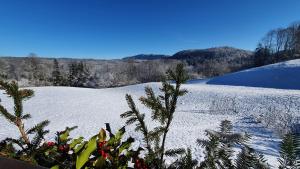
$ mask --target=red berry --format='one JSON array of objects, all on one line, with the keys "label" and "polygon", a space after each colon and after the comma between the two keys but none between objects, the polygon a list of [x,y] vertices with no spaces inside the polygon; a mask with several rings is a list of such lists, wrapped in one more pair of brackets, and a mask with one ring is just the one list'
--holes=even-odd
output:
[{"label": "red berry", "polygon": [[57,148],[61,151],[64,151],[64,147],[65,146],[61,145]]},{"label": "red berry", "polygon": [[56,144],[53,142],[47,142],[47,146],[50,147],[54,146]]},{"label": "red berry", "polygon": [[108,142],[106,141],[102,141],[98,143],[98,147],[101,148]]},{"label": "red berry", "polygon": [[108,154],[103,151],[102,149],[100,152],[101,156],[105,159],[107,158]]}]

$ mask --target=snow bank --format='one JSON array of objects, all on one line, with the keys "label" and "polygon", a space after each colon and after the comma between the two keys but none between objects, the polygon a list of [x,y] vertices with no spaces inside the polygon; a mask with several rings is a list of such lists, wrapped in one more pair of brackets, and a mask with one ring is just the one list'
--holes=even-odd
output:
[{"label": "snow bank", "polygon": [[224,75],[219,77],[213,78],[207,81],[207,84],[228,85],[241,86],[264,87],[268,88],[289,89],[300,89],[300,59],[295,59],[297,60],[293,60],[279,63],[250,69],[242,71]]}]

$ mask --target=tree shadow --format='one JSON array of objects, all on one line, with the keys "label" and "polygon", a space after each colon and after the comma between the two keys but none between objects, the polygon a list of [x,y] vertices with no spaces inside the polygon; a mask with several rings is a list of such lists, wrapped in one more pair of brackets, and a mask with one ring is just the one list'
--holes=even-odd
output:
[{"label": "tree shadow", "polygon": [[262,125],[263,124],[257,122],[253,117],[244,117],[239,120],[233,124],[234,130],[236,132],[243,132],[247,133],[251,135],[251,138],[249,142],[251,146],[252,147],[257,151],[263,154],[268,155],[279,157],[279,152],[278,152],[281,139],[280,139],[278,135],[277,135],[269,129],[268,129]]}]

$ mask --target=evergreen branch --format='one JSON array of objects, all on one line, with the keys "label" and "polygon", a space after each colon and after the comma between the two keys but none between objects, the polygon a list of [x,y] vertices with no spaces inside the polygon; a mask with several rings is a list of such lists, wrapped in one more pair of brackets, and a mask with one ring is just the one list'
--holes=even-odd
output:
[{"label": "evergreen branch", "polygon": [[164,123],[166,118],[166,110],[162,105],[161,101],[160,101],[159,97],[156,97],[154,93],[152,88],[148,87],[145,88],[146,97],[141,97],[140,99],[141,103],[152,110],[152,114],[151,118],[154,120],[155,120],[159,119],[161,123]]},{"label": "evergreen branch", "polygon": [[14,81],[10,82],[12,83],[1,81],[0,82],[0,89],[4,90],[5,92],[8,96],[13,98],[14,104],[14,113],[15,117],[21,117],[22,113],[22,103],[20,97],[18,84]]},{"label": "evergreen branch", "polygon": [[182,84],[186,82],[189,78],[187,74],[184,69],[184,65],[182,64],[178,64],[175,69],[175,72],[170,69],[167,72],[167,78],[171,80],[174,80],[176,84]]},{"label": "evergreen branch", "polygon": [[26,114],[22,116],[21,119],[27,119],[31,118],[31,115],[30,114]]},{"label": "evergreen branch", "polygon": [[178,159],[172,164],[167,168],[173,169],[171,168],[178,169],[192,169],[197,165],[198,161],[193,159],[192,156],[192,154],[190,148],[188,148],[184,156],[179,159]]},{"label": "evergreen branch", "polygon": [[126,94],[126,100],[128,105],[131,110],[132,111],[128,111],[120,115],[121,118],[129,118],[126,122],[127,125],[132,124],[136,122],[137,122],[135,130],[137,131],[141,131],[144,136],[144,141],[145,141],[147,146],[147,150],[148,150],[150,154],[152,151],[149,139],[149,135],[148,130],[144,121],[144,119],[145,115],[140,113],[138,109],[137,109],[133,100],[131,96],[131,95]]},{"label": "evergreen branch", "polygon": [[[6,92],[4,93],[10,96],[12,96],[12,92],[10,91],[12,91],[11,86],[8,82],[3,82],[5,81],[0,80],[0,90],[4,90]],[[16,83],[14,81],[11,83]]]},{"label": "evergreen branch", "polygon": [[222,143],[226,143],[233,144],[233,143],[237,144],[241,144],[247,141],[248,139],[249,141],[249,136],[248,134],[240,133],[234,133],[232,134],[220,134],[220,135],[223,139],[221,141]]},{"label": "evergreen branch", "polygon": [[185,149],[181,148],[177,148],[179,149],[173,149],[167,150],[165,151],[165,155],[171,157],[176,157],[176,156],[184,154],[186,152]]},{"label": "evergreen branch", "polygon": [[34,151],[35,147],[39,146],[42,141],[44,138],[44,137],[48,132],[49,134],[49,130],[44,130],[43,127],[42,128],[38,128],[36,132],[34,133],[36,133],[31,142],[31,147],[32,145]]},{"label": "evergreen branch", "polygon": [[5,138],[7,139],[3,140],[3,141],[12,143],[18,145],[23,151],[25,149],[22,142],[20,141],[21,139]]},{"label": "evergreen branch", "polygon": [[105,123],[106,127],[106,131],[110,132],[109,133],[110,138],[111,137],[115,137],[115,135],[113,134],[109,123]]},{"label": "evergreen branch", "polygon": [[189,92],[185,89],[182,90],[181,89],[178,93],[178,96],[183,96],[187,94]]},{"label": "evergreen branch", "polygon": [[200,146],[204,147],[208,145],[209,145],[210,141],[202,139],[197,139],[196,142],[198,146]]},{"label": "evergreen branch", "polygon": [[280,157],[278,160],[280,164],[279,168],[281,169],[288,168],[292,168],[297,166],[297,157],[299,160],[299,140],[297,140],[297,137],[291,133],[287,133],[283,138],[283,139],[280,146]]},{"label": "evergreen branch", "polygon": [[224,134],[227,134],[232,132],[232,129],[233,127],[231,122],[227,120],[223,120],[220,125],[220,132]]},{"label": "evergreen branch", "polygon": [[8,109],[5,109],[0,103],[0,114],[4,116],[9,122],[14,123],[15,123],[16,119],[16,117],[10,114],[7,110]]},{"label": "evergreen branch", "polygon": [[164,119],[170,116],[170,111],[171,113],[170,106],[171,106],[170,102],[170,98],[172,94],[173,92],[174,94],[174,86],[173,86],[168,82],[165,80],[162,82],[162,86],[161,91],[164,92],[164,96],[161,96],[161,99],[164,100],[165,106],[165,112],[163,113],[161,118]]},{"label": "evergreen branch", "polygon": [[157,126],[159,127],[155,127],[152,131],[149,132],[149,138],[152,142],[153,141],[157,138],[158,138],[165,132],[166,128],[162,126]]},{"label": "evergreen branch", "polygon": [[19,94],[21,99],[23,100],[24,99],[28,99],[34,96],[34,94],[33,90],[27,89],[21,89],[23,90],[19,90]]},{"label": "evergreen branch", "polygon": [[[172,70],[167,71],[167,77],[172,78],[169,80],[175,80],[176,83],[175,88],[175,90],[173,90],[174,88],[169,85],[168,83],[164,83],[166,86],[165,96],[171,97],[171,100],[167,102],[169,103],[168,108],[166,112],[167,117],[166,118],[166,125],[165,130],[163,134],[162,142],[161,147],[162,152],[160,158],[160,165],[162,168],[164,159],[165,143],[166,139],[168,131],[169,131],[169,127],[173,119],[173,115],[175,111],[177,103],[177,100],[179,96],[180,87],[182,83],[185,83],[188,78],[186,73],[184,69],[182,64],[178,64],[176,67],[176,71],[175,72],[171,71]],[[172,93],[167,93],[170,92]]]},{"label": "evergreen branch", "polygon": [[123,113],[119,116],[122,118],[127,118],[131,116],[133,116],[131,115],[135,113],[132,111],[128,111]]},{"label": "evergreen branch", "polygon": [[50,122],[47,120],[45,120],[35,125],[34,127],[30,128],[27,132],[27,134],[32,134],[36,132],[38,132],[44,129]]},{"label": "evergreen branch", "polygon": [[129,125],[134,123],[138,121],[138,118],[136,117],[131,117],[126,121],[126,125]]},{"label": "evergreen branch", "polygon": [[244,146],[242,149],[242,151],[237,155],[236,164],[236,168],[240,169],[245,168],[255,168],[264,169],[268,169],[270,168],[263,156],[261,154],[257,154],[253,149],[248,146]]},{"label": "evergreen branch", "polygon": [[72,127],[66,127],[66,131],[67,130],[70,132],[78,128],[78,126],[74,126]]}]

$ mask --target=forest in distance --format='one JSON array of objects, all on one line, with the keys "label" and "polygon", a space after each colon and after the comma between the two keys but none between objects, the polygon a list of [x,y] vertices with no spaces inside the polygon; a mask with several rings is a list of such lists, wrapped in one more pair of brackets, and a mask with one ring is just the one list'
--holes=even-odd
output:
[{"label": "forest in distance", "polygon": [[255,51],[250,51],[228,47],[220,47],[180,51],[171,56],[163,55],[145,54],[128,57],[122,59],[108,60],[87,59],[45,58],[40,57],[36,54],[32,53],[25,57],[0,57],[0,78],[6,80],[15,80],[19,82],[21,86],[46,86],[53,85],[68,86],[98,88],[121,86],[140,83],[160,81],[166,70],[173,67],[179,63],[183,63],[191,79],[196,79],[209,78],[254,67],[300,58],[300,24],[296,22],[285,28],[279,28],[269,31],[258,44]]}]

